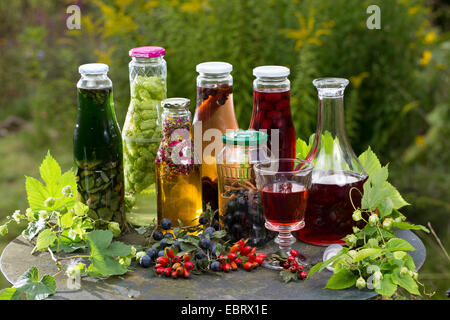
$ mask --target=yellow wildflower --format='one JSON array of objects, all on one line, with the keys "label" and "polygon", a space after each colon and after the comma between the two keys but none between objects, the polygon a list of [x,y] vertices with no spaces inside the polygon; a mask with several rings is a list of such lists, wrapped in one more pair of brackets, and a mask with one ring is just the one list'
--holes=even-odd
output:
[{"label": "yellow wildflower", "polygon": [[200,11],[208,5],[208,1],[206,0],[191,0],[189,1],[184,3],[180,6],[181,10],[187,12],[191,12],[191,13]]},{"label": "yellow wildflower", "polygon": [[108,65],[111,65],[112,58],[113,52],[114,54],[115,48],[113,47],[111,47],[107,50],[100,50],[96,49],[95,48],[94,53],[98,58],[98,62],[100,63],[104,63]]},{"label": "yellow wildflower", "polygon": [[431,51],[427,50],[425,50],[419,62],[420,64],[420,65],[424,66],[428,65],[431,59],[432,55]]},{"label": "yellow wildflower", "polygon": [[358,75],[350,77],[350,81],[352,84],[354,88],[359,88],[362,82],[365,78],[369,77],[370,73],[368,72],[363,72]]},{"label": "yellow wildflower", "polygon": [[435,33],[433,32],[429,32],[425,35],[424,39],[424,43],[426,44],[430,44],[433,43],[436,39],[437,37]]},{"label": "yellow wildflower", "polygon": [[295,14],[297,18],[300,25],[300,29],[283,29],[279,32],[284,33],[287,38],[292,38],[297,40],[295,46],[295,50],[299,50],[303,45],[305,43],[320,45],[323,43],[319,38],[323,35],[327,35],[331,33],[330,29],[335,25],[335,21],[330,21],[322,23],[322,28],[316,29],[316,25],[314,15],[314,9],[315,8],[311,7],[307,22],[300,12],[296,12]]},{"label": "yellow wildflower", "polygon": [[416,14],[420,9],[420,6],[416,5],[417,6],[414,6],[408,9],[408,15],[412,16]]},{"label": "yellow wildflower", "polygon": [[401,113],[404,114],[408,113],[408,112],[414,108],[419,105],[419,101],[417,100],[410,102],[403,107]]},{"label": "yellow wildflower", "polygon": [[420,147],[424,146],[425,144],[425,137],[423,135],[419,135],[415,137],[415,144]]}]

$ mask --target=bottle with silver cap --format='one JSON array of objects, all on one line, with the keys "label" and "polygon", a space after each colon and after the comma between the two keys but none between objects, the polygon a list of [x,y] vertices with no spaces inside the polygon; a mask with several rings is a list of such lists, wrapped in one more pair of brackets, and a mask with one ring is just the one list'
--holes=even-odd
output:
[{"label": "bottle with silver cap", "polygon": [[89,207],[89,214],[96,222],[96,227],[105,227],[109,221],[114,221],[123,226],[125,222],[124,193],[123,149],[120,129],[116,118],[113,100],[112,83],[107,74],[109,69],[107,65],[95,63],[79,66],[81,77],[77,85],[78,101],[78,112],[77,121],[74,133],[74,158],[76,166],[76,176],[78,188],[78,198]]},{"label": "bottle with silver cap", "polygon": [[[228,130],[238,130],[238,124],[235,116],[233,100],[233,79],[231,75],[232,65],[225,62],[205,62],[196,66],[196,71],[200,74],[197,78],[197,104],[194,118],[195,136],[195,140],[202,143],[201,152],[203,200],[204,210],[209,203],[213,211],[218,210],[218,183],[216,161],[216,154],[222,149],[223,145],[221,139],[222,135]],[[197,136],[197,131],[202,134],[199,140]],[[201,131],[196,129],[201,124]]]},{"label": "bottle with silver cap", "polygon": [[253,69],[253,74],[256,78],[253,83],[254,89],[254,97],[253,111],[250,124],[250,129],[266,131],[269,136],[269,145],[273,156],[280,158],[296,158],[296,135],[291,113],[290,102],[290,82],[288,78],[290,71],[288,68],[281,66],[261,66]]},{"label": "bottle with silver cap", "polygon": [[165,218],[171,219],[173,228],[179,226],[179,219],[184,226],[193,226],[198,224],[198,219],[202,211],[201,165],[196,160],[193,147],[192,138],[192,131],[191,114],[189,110],[190,100],[183,98],[170,98],[162,101],[163,112],[162,115],[162,138],[155,162],[156,166],[158,224]]}]

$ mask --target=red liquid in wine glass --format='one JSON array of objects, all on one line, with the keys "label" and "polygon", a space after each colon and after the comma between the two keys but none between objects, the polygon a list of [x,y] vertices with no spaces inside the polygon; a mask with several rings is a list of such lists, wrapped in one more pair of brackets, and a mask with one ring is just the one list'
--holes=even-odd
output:
[{"label": "red liquid in wine glass", "polygon": [[308,197],[308,192],[302,185],[292,182],[279,183],[266,185],[260,192],[263,211],[265,218],[269,223],[276,225],[289,225],[296,224],[302,221],[304,217],[305,209]]},{"label": "red liquid in wine glass", "polygon": [[279,92],[265,91],[258,91],[254,90],[254,98],[253,111],[249,129],[259,130],[266,129],[269,137],[269,142],[268,144],[273,154],[274,150],[271,146],[271,129],[279,129],[279,153],[278,158],[295,158],[296,136],[293,124],[290,106],[290,91]]},{"label": "red liquid in wine glass", "polygon": [[[328,175],[316,182],[313,175],[313,182],[309,194],[308,202],[305,214],[305,227],[297,232],[298,239],[304,242],[318,245],[341,244],[346,243],[340,239],[353,232],[352,227],[357,225],[352,216],[354,209],[350,200],[349,191],[353,186],[363,192],[363,185],[367,178],[348,172],[341,172],[334,175]],[[361,194],[356,190],[352,190],[351,194],[354,206],[359,209],[361,203]],[[337,174],[344,183],[337,184],[336,179]]]}]

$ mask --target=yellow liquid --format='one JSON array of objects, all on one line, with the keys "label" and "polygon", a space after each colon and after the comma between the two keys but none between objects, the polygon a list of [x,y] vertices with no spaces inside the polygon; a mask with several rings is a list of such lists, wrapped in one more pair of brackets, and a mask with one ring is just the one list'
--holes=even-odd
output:
[{"label": "yellow liquid", "polygon": [[165,218],[171,219],[174,227],[179,226],[178,219],[183,223],[183,226],[193,226],[198,224],[198,219],[202,212],[202,198],[201,175],[201,169],[200,165],[193,165],[191,170],[186,174],[178,174],[169,176],[164,174],[164,168],[165,164],[156,163],[157,183],[157,209],[158,223]]}]

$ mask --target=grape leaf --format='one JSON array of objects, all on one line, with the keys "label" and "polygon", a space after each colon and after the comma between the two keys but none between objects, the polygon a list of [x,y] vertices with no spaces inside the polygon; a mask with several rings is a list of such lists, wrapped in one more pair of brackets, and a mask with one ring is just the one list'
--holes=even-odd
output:
[{"label": "grape leaf", "polygon": [[32,267],[19,277],[17,281],[13,287],[17,289],[17,294],[25,293],[27,299],[32,300],[41,300],[46,298],[56,292],[56,282],[54,278],[49,275],[45,275],[39,282],[39,273],[36,267]]},{"label": "grape leaf", "polygon": [[120,275],[124,274],[128,271],[126,267],[122,266],[114,257],[123,257],[128,256],[131,252],[131,246],[125,244],[121,242],[117,241],[112,242],[113,236],[112,232],[108,230],[96,230],[88,233],[86,239],[91,252],[90,258],[91,264],[89,267],[89,274],[95,277],[102,276]]},{"label": "grape leaf", "polygon": [[392,201],[393,205],[393,209],[397,209],[397,210],[409,204],[410,203],[406,202],[397,189],[388,182],[387,181],[384,187],[388,189],[389,191],[389,199]]},{"label": "grape leaf", "polygon": [[338,272],[333,274],[327,283],[325,287],[325,288],[332,289],[343,289],[348,288],[354,285],[355,285],[358,276],[350,270],[346,269],[342,269]]}]

